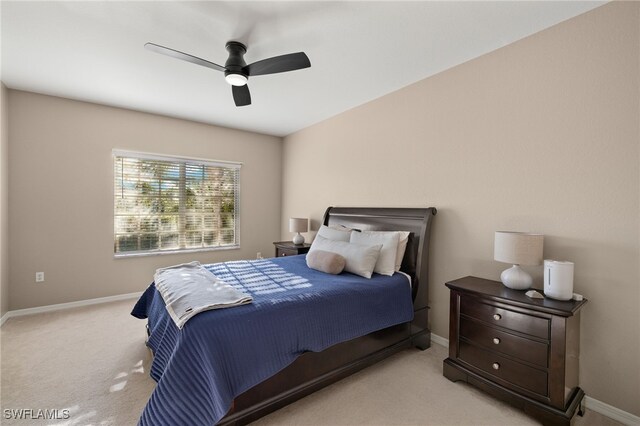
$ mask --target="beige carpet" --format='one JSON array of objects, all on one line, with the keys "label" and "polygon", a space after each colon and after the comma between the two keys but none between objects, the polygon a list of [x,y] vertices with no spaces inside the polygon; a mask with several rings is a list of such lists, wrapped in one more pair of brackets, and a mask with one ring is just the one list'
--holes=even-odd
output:
[{"label": "beige carpet", "polygon": [[[6,425],[134,425],[156,383],[148,376],[150,354],[144,344],[144,322],[128,315],[134,301],[130,300],[10,319],[1,327],[1,424]],[[447,356],[445,347],[435,345],[426,351],[407,350],[259,420],[257,425],[538,425],[535,420],[465,384],[450,382],[442,376],[442,360]],[[6,409],[61,410],[69,410],[69,418],[56,420],[12,420],[6,418]],[[576,425],[615,425],[619,423],[588,410],[587,415],[577,420]]]}]

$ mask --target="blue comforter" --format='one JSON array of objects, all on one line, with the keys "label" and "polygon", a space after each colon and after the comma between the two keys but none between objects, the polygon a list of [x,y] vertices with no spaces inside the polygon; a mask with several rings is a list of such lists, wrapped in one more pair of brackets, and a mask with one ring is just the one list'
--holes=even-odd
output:
[{"label": "blue comforter", "polygon": [[410,321],[413,316],[410,284],[404,275],[396,273],[392,277],[375,274],[370,280],[352,274],[330,275],[310,269],[306,265],[304,255],[263,260],[239,261],[205,265],[214,274],[228,283],[254,296],[252,304],[200,313],[188,321],[180,331],[165,310],[163,301],[153,284],[142,295],[132,311],[133,317],[148,318],[150,335],[147,343],[154,353],[150,374],[158,383],[140,418],[140,425],[214,425],[228,412],[235,397],[278,372],[306,351],[321,351],[333,345],[397,324]]}]

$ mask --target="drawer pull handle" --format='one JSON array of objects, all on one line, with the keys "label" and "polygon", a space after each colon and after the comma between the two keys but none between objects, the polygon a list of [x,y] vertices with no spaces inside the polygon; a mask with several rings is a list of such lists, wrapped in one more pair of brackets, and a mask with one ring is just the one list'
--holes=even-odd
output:
[{"label": "drawer pull handle", "polygon": [[496,337],[494,338],[493,339],[493,343],[497,345],[500,343],[500,339]]},{"label": "drawer pull handle", "polygon": [[497,363],[493,363],[492,366],[492,367],[494,370],[498,370],[500,368],[500,364],[496,362]]},{"label": "drawer pull handle", "polygon": [[502,317],[501,315],[496,313],[496,314],[493,315],[494,320],[496,320],[496,321],[501,319]]}]

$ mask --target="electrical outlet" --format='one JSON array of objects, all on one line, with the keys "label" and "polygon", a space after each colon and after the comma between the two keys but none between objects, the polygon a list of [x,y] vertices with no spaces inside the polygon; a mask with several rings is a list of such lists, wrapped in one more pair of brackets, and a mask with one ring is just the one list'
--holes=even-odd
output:
[{"label": "electrical outlet", "polygon": [[44,272],[36,272],[35,282],[44,282]]},{"label": "electrical outlet", "polygon": [[257,252],[256,259],[263,259],[262,253],[261,252]]}]

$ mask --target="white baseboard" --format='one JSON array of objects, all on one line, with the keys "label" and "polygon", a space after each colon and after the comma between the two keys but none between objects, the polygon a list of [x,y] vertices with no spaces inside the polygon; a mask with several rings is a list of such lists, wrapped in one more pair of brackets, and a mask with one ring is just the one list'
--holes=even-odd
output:
[{"label": "white baseboard", "polygon": [[7,311],[0,319],[0,327],[9,319],[10,315],[10,311]]},{"label": "white baseboard", "polygon": [[448,339],[432,333],[431,336],[431,342],[445,347],[446,348],[448,348],[449,344],[449,343]]},{"label": "white baseboard", "polygon": [[[623,424],[631,426],[636,426],[640,425],[640,417],[600,401],[589,396],[585,396],[584,403],[586,408],[592,410]],[[431,333],[431,342],[448,348],[449,344],[449,340],[438,335]]]},{"label": "white baseboard", "polygon": [[103,303],[124,300],[140,297],[141,292],[131,293],[104,297],[85,300],[65,303],[15,310],[6,312],[0,320],[0,326],[6,322],[10,318],[14,317],[54,311]]},{"label": "white baseboard", "polygon": [[626,425],[633,426],[640,425],[640,417],[590,397],[585,395],[585,407]]}]

